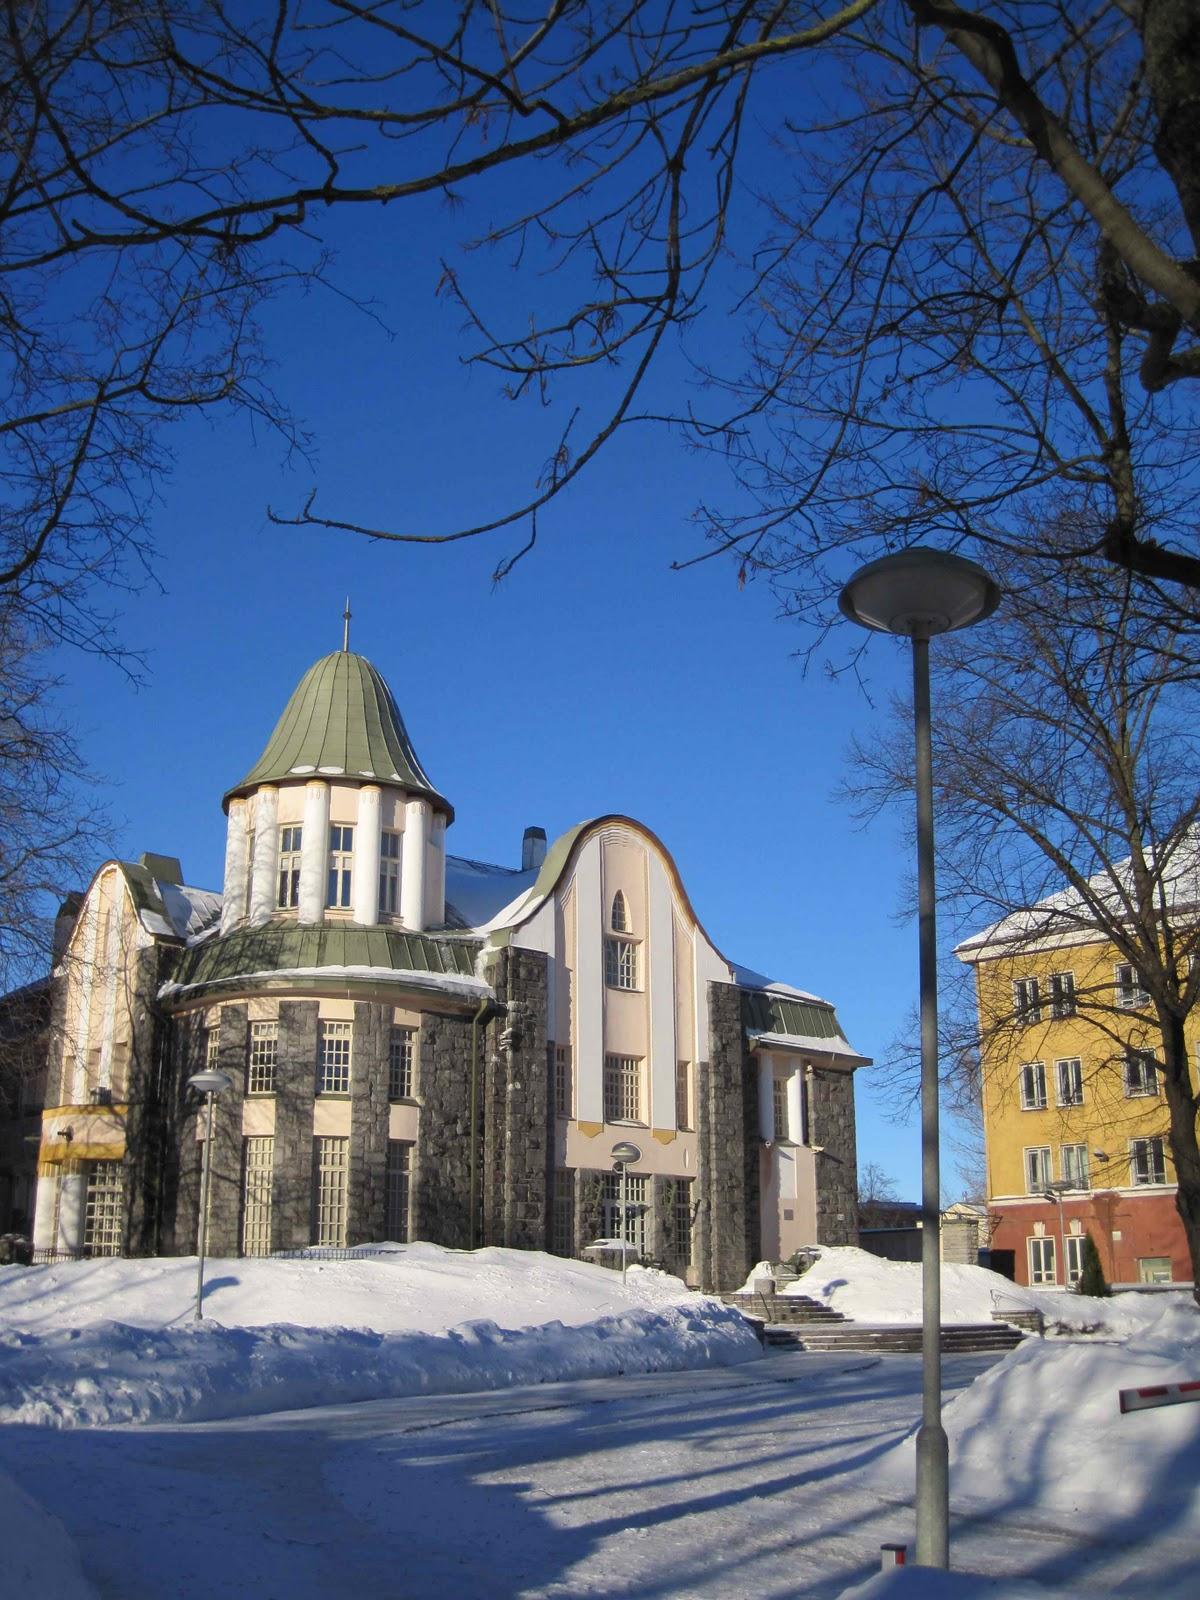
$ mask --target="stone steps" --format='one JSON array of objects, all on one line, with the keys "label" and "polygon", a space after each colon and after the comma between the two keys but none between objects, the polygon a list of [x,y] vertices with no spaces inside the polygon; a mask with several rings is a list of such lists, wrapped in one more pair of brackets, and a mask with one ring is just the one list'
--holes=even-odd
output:
[{"label": "stone steps", "polygon": [[723,1302],[741,1311],[748,1316],[772,1326],[783,1325],[840,1324],[847,1322],[845,1316],[812,1297],[800,1295],[757,1295],[746,1291],[721,1295]]},{"label": "stone steps", "polygon": [[[784,1325],[769,1322],[763,1326],[763,1340],[768,1348],[840,1352],[919,1353],[923,1344],[920,1325],[866,1325],[845,1321],[841,1327]],[[983,1324],[942,1325],[941,1348],[944,1353],[1006,1351],[1020,1344],[1026,1336],[1021,1330],[1007,1325],[987,1323]]]}]

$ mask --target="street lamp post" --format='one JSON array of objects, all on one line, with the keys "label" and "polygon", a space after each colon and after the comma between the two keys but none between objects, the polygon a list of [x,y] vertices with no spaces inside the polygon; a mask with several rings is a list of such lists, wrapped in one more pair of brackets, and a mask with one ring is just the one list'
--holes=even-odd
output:
[{"label": "street lamp post", "polygon": [[628,1167],[641,1159],[640,1148],[628,1141],[622,1141],[613,1146],[611,1154],[616,1168],[621,1176],[621,1266],[623,1288],[626,1283],[628,1244]]},{"label": "street lamp post", "polygon": [[198,1261],[194,1320],[199,1321],[203,1316],[202,1305],[204,1270],[207,1238],[208,1205],[211,1175],[215,1099],[232,1085],[232,1079],[224,1072],[214,1069],[208,1069],[190,1076],[187,1086],[196,1093],[204,1095],[207,1103],[206,1122],[206,1135],[203,1155],[199,1221],[198,1226]]},{"label": "street lamp post", "polygon": [[1074,1187],[1069,1180],[1052,1180],[1047,1184],[1042,1197],[1052,1203],[1057,1203],[1060,1227],[1060,1248],[1062,1263],[1062,1283],[1064,1288],[1069,1287],[1066,1245],[1065,1218],[1063,1203],[1063,1194]]},{"label": "street lamp post", "polygon": [[863,567],[844,587],[838,600],[843,614],[863,628],[909,637],[912,643],[915,729],[921,1050],[923,1420],[916,1439],[917,1564],[945,1568],[949,1558],[948,1441],[941,1421],[940,1194],[936,940],[929,642],[932,636],[966,627],[988,616],[999,602],[1000,590],[978,565],[950,553],[918,546],[882,558]]}]

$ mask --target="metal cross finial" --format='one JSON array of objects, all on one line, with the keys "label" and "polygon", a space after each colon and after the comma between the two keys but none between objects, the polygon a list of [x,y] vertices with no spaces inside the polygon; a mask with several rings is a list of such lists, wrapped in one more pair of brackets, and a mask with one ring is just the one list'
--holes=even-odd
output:
[{"label": "metal cross finial", "polygon": [[349,651],[349,642],[351,614],[349,597],[347,595],[343,617],[344,624],[343,641],[342,651]]}]

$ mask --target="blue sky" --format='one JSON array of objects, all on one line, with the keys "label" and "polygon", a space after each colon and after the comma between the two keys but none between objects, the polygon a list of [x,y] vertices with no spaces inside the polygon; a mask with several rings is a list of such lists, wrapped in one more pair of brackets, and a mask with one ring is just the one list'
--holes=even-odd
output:
[{"label": "blue sky", "polygon": [[[111,664],[63,654],[64,704],[81,728],[86,758],[108,786],[121,855],[151,850],[180,855],[190,883],[219,887],[224,853],[220,795],[252,765],[301,672],[340,641],[343,597],[352,598],[352,642],[390,681],[424,766],[458,813],[448,843],[455,853],[512,864],[529,823],[553,836],[583,817],[619,810],[645,821],[673,852],[700,918],[726,956],[832,999],[855,1048],[877,1058],[906,1020],[916,989],[916,928],[895,918],[912,854],[899,819],[883,819],[862,832],[834,795],[849,737],[884,727],[889,689],[908,675],[904,647],[874,639],[867,659],[874,705],[849,676],[835,680],[795,659],[803,639],[780,620],[765,585],[737,586],[734,564],[718,558],[677,573],[669,564],[702,548],[690,518],[698,498],[726,488],[723,468],[657,431],[629,432],[542,521],[538,546],[498,588],[489,579],[497,560],[523,541],[515,532],[441,548],[371,544],[347,535],[272,527],[264,508],[297,509],[315,481],[327,512],[370,522],[445,530],[511,503],[549,452],[553,431],[535,403],[513,406],[498,398],[496,378],[461,366],[460,313],[435,295],[443,221],[434,208],[352,218],[339,227],[346,289],[375,298],[395,337],[340,298],[322,293],[279,303],[269,315],[276,384],[318,440],[318,466],[284,461],[279,441],[238,423],[193,421],[175,431],[178,465],[155,516],[161,586],[123,600],[123,639],[147,657],[147,682],[135,688]],[[860,1159],[881,1162],[908,1199],[919,1195],[918,1126],[889,1120],[895,1094],[863,1073],[858,1084]],[[682,381],[675,363],[661,381]]]}]

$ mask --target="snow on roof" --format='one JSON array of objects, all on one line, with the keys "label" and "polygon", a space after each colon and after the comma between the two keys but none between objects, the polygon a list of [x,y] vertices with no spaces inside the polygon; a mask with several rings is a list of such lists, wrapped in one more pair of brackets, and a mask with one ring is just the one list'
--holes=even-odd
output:
[{"label": "snow on roof", "polygon": [[177,935],[190,940],[210,930],[219,922],[222,900],[221,892],[158,882],[157,886],[170,922]]},{"label": "snow on roof", "polygon": [[538,869],[515,869],[446,854],[446,924],[467,929],[480,929],[497,918],[498,914],[527,892],[537,879]]},{"label": "snow on roof", "polygon": [[871,1065],[871,1059],[863,1056],[853,1050],[844,1036],[826,1037],[769,1032],[755,1033],[748,1029],[748,1035],[761,1047],[797,1050],[812,1054],[821,1054],[844,1058],[847,1062],[859,1065]]},{"label": "snow on roof", "polygon": [[194,989],[209,989],[224,985],[301,978],[316,980],[369,981],[383,983],[401,983],[408,987],[427,989],[471,999],[491,998],[495,992],[485,981],[460,974],[440,973],[426,970],[358,965],[329,965],[310,967],[290,967],[241,973],[206,980],[197,984],[164,983],[157,992],[160,999],[179,997]]},{"label": "snow on roof", "polygon": [[823,1005],[831,1004],[818,996],[784,983],[777,982],[754,970],[734,963],[730,963],[734,978],[739,987],[753,989]]}]

